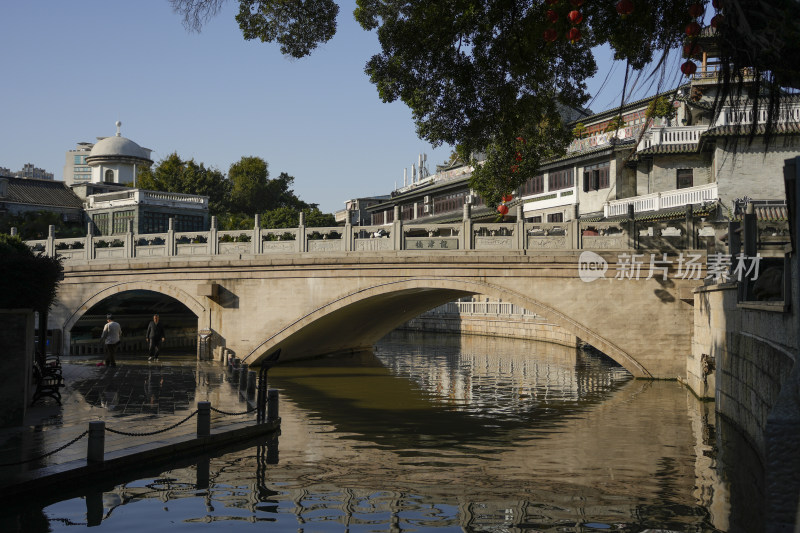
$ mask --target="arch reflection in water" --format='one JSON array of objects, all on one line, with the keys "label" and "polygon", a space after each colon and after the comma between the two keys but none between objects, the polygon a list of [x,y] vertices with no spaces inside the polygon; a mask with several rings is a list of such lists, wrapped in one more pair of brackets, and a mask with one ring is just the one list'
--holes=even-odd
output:
[{"label": "arch reflection in water", "polygon": [[[618,531],[653,529],[706,531],[725,530],[725,517],[712,515],[718,480],[710,465],[703,462],[714,446],[695,429],[698,416],[685,390],[678,383],[633,381],[618,367],[570,349],[488,339],[428,339],[399,335],[382,341],[375,353],[274,367],[269,386],[281,389],[282,430],[279,461],[273,465],[267,449],[253,448],[211,459],[206,465],[175,470],[113,489],[122,504],[105,520],[156,531],[171,529],[170,522],[225,522],[226,530],[246,530],[249,522],[270,521],[274,530],[361,531],[460,529],[471,531],[592,531],[605,528]],[[66,513],[68,501],[45,508],[46,516],[84,520],[83,515]]]}]

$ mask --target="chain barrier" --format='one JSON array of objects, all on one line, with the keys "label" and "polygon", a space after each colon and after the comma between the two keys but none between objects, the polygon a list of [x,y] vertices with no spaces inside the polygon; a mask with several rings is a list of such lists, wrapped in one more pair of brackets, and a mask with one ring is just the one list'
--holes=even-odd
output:
[{"label": "chain barrier", "polygon": [[221,414],[229,416],[238,416],[252,413],[256,411],[258,407],[254,407],[245,411],[241,412],[234,413],[230,412],[226,412],[215,408],[210,406],[210,410],[218,413]]},{"label": "chain barrier", "polygon": [[90,432],[87,430],[82,433],[71,441],[56,449],[52,451],[36,457],[20,461],[8,463],[0,463],[0,467],[11,466],[19,465],[34,461],[47,457],[56,453],[70,446],[85,436]]},{"label": "chain barrier", "polygon": [[116,430],[106,427],[105,430],[112,433],[121,435],[126,436],[131,436],[135,437],[148,436],[159,434],[170,430],[175,428],[184,423],[190,419],[194,416],[198,414],[198,410],[195,410],[183,420],[165,428],[151,432],[144,432],[140,433],[134,432],[127,432]]}]

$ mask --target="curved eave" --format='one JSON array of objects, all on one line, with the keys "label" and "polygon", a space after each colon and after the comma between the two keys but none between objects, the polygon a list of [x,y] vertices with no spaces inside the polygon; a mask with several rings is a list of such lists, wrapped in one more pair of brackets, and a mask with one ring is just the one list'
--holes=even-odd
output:
[{"label": "curved eave", "polygon": [[123,163],[152,165],[153,161],[149,159],[134,156],[112,155],[97,155],[95,156],[88,156],[86,159],[86,163],[90,166],[97,166],[104,163]]}]

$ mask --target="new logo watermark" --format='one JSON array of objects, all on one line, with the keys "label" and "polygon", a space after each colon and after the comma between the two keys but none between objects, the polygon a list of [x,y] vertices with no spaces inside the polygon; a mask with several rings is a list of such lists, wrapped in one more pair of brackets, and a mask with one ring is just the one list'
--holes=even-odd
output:
[{"label": "new logo watermark", "polygon": [[[668,253],[656,254],[648,254],[649,258],[644,254],[621,253],[617,255],[616,270],[613,279],[647,280],[658,277],[666,281],[670,275],[674,278],[700,280],[703,272],[702,255],[682,252],[671,258]],[[714,279],[718,281],[741,280],[747,279],[751,281],[758,279],[761,258],[760,253],[753,257],[742,254],[733,255],[716,253],[709,255],[707,259],[705,279]],[[592,251],[583,251],[579,257],[578,272],[580,279],[585,282],[591,282],[597,279],[604,278],[609,266],[604,258]]]},{"label": "new logo watermark", "polygon": [[579,261],[578,271],[580,279],[585,282],[590,282],[605,277],[605,274],[608,269],[608,264],[606,260],[595,252],[589,251],[585,251],[580,254]]}]

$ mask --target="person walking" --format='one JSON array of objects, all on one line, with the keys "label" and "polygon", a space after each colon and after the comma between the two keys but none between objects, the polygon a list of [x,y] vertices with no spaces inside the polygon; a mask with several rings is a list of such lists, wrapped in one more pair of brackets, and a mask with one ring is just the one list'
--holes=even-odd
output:
[{"label": "person walking", "polygon": [[165,340],[165,335],[163,326],[159,322],[159,314],[154,314],[152,320],[147,327],[146,336],[146,341],[149,346],[149,353],[148,362],[153,360],[158,361],[161,343]]},{"label": "person walking", "polygon": [[113,320],[112,314],[107,314],[107,322],[103,329],[100,341],[104,345],[106,357],[105,362],[105,366],[116,366],[115,356],[117,348],[120,342],[122,334],[121,326]]}]

